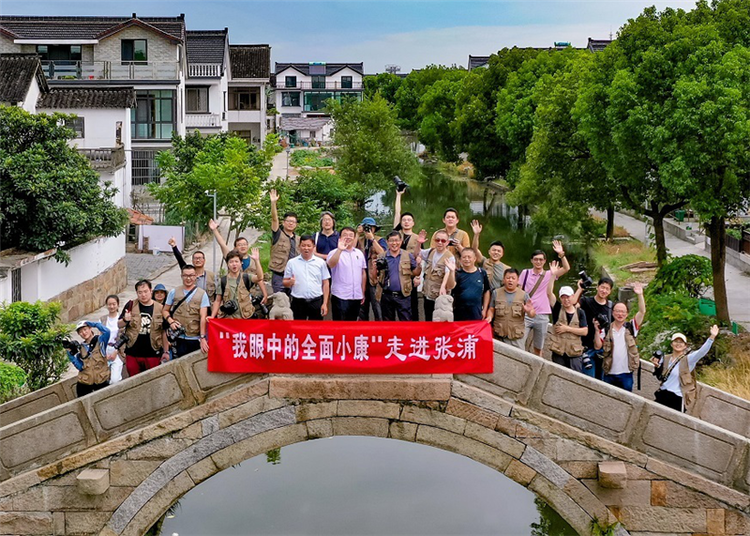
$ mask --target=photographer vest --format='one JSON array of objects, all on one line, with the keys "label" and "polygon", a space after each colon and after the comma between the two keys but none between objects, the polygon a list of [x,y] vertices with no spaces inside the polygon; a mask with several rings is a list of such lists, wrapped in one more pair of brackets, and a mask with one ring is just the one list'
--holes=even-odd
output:
[{"label": "photographer vest", "polygon": [[[398,275],[402,294],[405,296],[410,296],[413,289],[413,278],[411,266],[411,258],[408,252],[401,249],[399,261],[399,271]],[[378,282],[381,288],[385,288],[385,278],[386,272],[383,270],[378,273]],[[378,256],[378,259],[386,259],[387,252]],[[392,277],[391,273],[388,277]]]},{"label": "photographer vest", "polygon": [[83,369],[78,372],[77,382],[86,385],[92,385],[104,383],[110,379],[110,371],[105,353],[103,353],[97,336],[93,339],[94,345],[94,350],[89,352],[86,347],[82,345],[80,351],[81,359],[83,363]]},{"label": "photographer vest", "polygon": [[181,287],[175,291],[173,305],[179,304],[179,307],[170,310],[170,314],[185,330],[186,336],[193,337],[200,335],[200,325],[201,309],[200,304],[206,292],[201,289],[196,287],[193,291],[189,300],[182,301],[186,294],[192,291],[186,291],[184,287]]},{"label": "photographer vest", "polygon": [[[627,347],[628,363],[628,367],[631,372],[636,371],[641,363],[636,340],[633,334],[633,330],[632,326],[629,322],[625,324],[625,342]],[[608,375],[612,365],[612,328],[610,327],[603,341],[603,373]]]},{"label": "photographer vest", "polygon": [[501,261],[495,262],[488,258],[485,258],[481,266],[488,274],[490,284],[493,289],[500,289],[503,285],[504,271],[510,267]]},{"label": "photographer vest", "polygon": [[524,321],[525,313],[523,308],[524,304],[525,293],[522,289],[517,288],[514,294],[512,302],[508,305],[504,288],[496,289],[495,307],[495,311],[493,323],[493,329],[497,336],[513,340],[522,339],[525,329]]},{"label": "photographer vest", "polygon": [[[300,237],[294,233],[292,236],[287,235],[281,228],[280,231],[279,237],[275,244],[272,244],[271,248],[271,252],[269,265],[269,269],[274,272],[283,273],[290,256],[292,240],[294,240],[295,246],[295,252],[299,252]],[[252,260],[249,266],[253,266]]]},{"label": "photographer vest", "polygon": [[[214,273],[206,270],[204,271],[205,277],[205,291],[209,298],[209,300],[212,304],[216,294],[216,279]],[[252,261],[251,264],[252,267]]]},{"label": "photographer vest", "polygon": [[[697,396],[698,385],[695,370],[690,371],[687,355],[684,356],[677,365],[678,369],[680,386],[682,391],[682,397],[686,412],[692,415]],[[672,353],[664,357],[664,363],[669,364],[673,356]]]},{"label": "photographer vest", "polygon": [[216,318],[235,318],[250,319],[254,313],[254,307],[252,303],[252,297],[248,287],[251,287],[250,276],[246,274],[242,274],[242,282],[238,281],[237,288],[237,296],[234,296],[231,288],[228,282],[228,276],[224,276],[221,282],[222,298],[223,304],[233,299],[236,300],[239,306],[237,311],[233,314],[227,317],[220,309]]},{"label": "photographer vest", "polygon": [[418,256],[418,252],[421,248],[417,239],[418,235],[414,233],[407,235],[402,231],[399,231],[403,243],[408,236],[408,241],[405,246],[402,244],[402,250],[406,251],[412,254],[416,259]]},{"label": "photographer vest", "polygon": [[428,254],[426,262],[427,265],[424,272],[424,278],[423,293],[426,298],[434,301],[437,299],[445,274],[445,261],[451,255],[447,249],[439,260],[433,265],[432,261],[436,252],[436,248],[432,248]]},{"label": "photographer vest", "polygon": [[[557,334],[553,328],[548,335],[550,342],[550,350],[555,353],[561,355],[566,355],[569,357],[578,357],[582,355],[583,351],[581,336],[569,332]],[[577,310],[574,310],[570,323],[567,322],[567,313],[561,306],[558,319],[555,325],[566,325],[576,329],[580,327],[579,319]]]},{"label": "photographer vest", "polygon": [[[162,342],[163,327],[162,304],[154,300],[153,307],[153,313],[150,331],[150,340],[153,351],[161,352],[163,347]],[[128,342],[126,348],[131,348],[135,343],[141,329],[141,318],[139,306],[139,302],[136,301],[131,311],[132,319],[125,329],[125,333],[128,338]]]}]

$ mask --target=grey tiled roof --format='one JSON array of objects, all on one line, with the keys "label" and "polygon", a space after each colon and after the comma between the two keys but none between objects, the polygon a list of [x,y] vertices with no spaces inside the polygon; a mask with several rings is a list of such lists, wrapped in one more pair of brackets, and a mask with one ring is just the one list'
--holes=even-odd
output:
[{"label": "grey tiled roof", "polygon": [[271,75],[270,68],[270,46],[266,44],[259,44],[257,45],[230,45],[230,56],[231,74],[232,78],[246,78],[269,79]]},{"label": "grey tiled roof", "polygon": [[490,56],[475,56],[469,55],[468,70],[472,70],[476,68],[481,67],[489,63]]},{"label": "grey tiled roof", "polygon": [[185,26],[184,15],[177,17],[139,17],[134,16],[116,17],[78,16],[0,16],[0,32],[15,39],[99,39],[107,36],[122,28],[133,24],[152,29],[162,33],[169,38],[184,42],[185,36]]},{"label": "grey tiled roof", "polygon": [[331,117],[292,117],[282,116],[280,122],[280,128],[285,131],[300,130],[310,130],[315,131],[322,128],[331,121]]},{"label": "grey tiled roof", "polygon": [[[358,63],[325,63],[325,75],[329,76],[347,67],[360,74],[364,74],[363,62]],[[309,76],[311,67],[309,63],[277,63],[275,65],[275,73],[277,74],[290,67],[294,68],[303,74]]]},{"label": "grey tiled roof", "polygon": [[135,90],[131,88],[88,88],[53,88],[48,92],[41,95],[38,100],[36,107],[46,109],[105,108],[134,108],[136,103]]},{"label": "grey tiled roof", "polygon": [[32,82],[35,76],[43,92],[47,90],[46,80],[42,70],[40,61],[37,55],[15,54],[0,54],[0,103],[17,104],[25,99]]},{"label": "grey tiled roof", "polygon": [[187,31],[187,57],[188,63],[221,64],[223,72],[224,66],[224,56],[228,32],[228,28],[223,30],[199,31]]},{"label": "grey tiled roof", "polygon": [[611,45],[612,40],[599,40],[593,39],[589,37],[588,42],[587,48],[592,52],[598,52],[603,51],[610,43]]}]

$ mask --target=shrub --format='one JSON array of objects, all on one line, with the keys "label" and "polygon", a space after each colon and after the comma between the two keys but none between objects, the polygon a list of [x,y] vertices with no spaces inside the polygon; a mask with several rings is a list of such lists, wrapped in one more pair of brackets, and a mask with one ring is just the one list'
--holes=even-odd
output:
[{"label": "shrub", "polygon": [[290,164],[295,167],[329,167],[333,166],[334,162],[332,158],[324,156],[318,151],[310,150],[297,150],[291,153]]},{"label": "shrub", "polygon": [[702,296],[708,287],[712,286],[713,281],[711,261],[707,258],[691,254],[674,258],[660,268],[652,282],[648,286],[648,291],[652,294],[675,293],[683,293],[695,298]]},{"label": "shrub", "polygon": [[56,302],[45,303],[38,301],[36,303],[20,302],[0,305],[0,359],[16,364],[24,370],[28,378],[27,382],[30,390],[39,389],[58,381],[68,365],[67,357],[61,345],[62,339],[67,336],[72,326],[59,323],[60,304]]},{"label": "shrub", "polygon": [[24,394],[27,377],[26,373],[19,367],[13,364],[0,361],[0,404],[6,402]]}]

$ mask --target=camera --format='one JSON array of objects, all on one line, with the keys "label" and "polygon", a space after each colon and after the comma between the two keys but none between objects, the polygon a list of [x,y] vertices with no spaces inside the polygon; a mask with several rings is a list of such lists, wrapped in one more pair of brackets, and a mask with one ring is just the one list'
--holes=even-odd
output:
[{"label": "camera", "polygon": [[660,364],[655,366],[653,373],[656,378],[661,382],[665,382],[667,378],[664,375],[664,364],[663,362],[664,354],[661,350],[657,350],[652,354],[652,358],[658,360]]},{"label": "camera", "polygon": [[388,269],[388,264],[387,259],[383,258],[378,258],[375,262],[376,267],[378,271],[387,271]]},{"label": "camera", "polygon": [[179,338],[186,335],[185,327],[180,326],[180,327],[176,329],[168,328],[167,331],[167,340],[171,343],[169,344],[174,344],[177,340]]},{"label": "camera", "polygon": [[582,356],[582,368],[586,370],[590,370],[593,366],[594,365],[592,360],[590,356],[586,353]]},{"label": "camera", "polygon": [[594,285],[592,278],[583,270],[578,273],[579,278],[581,282],[581,287],[585,290],[587,290]]},{"label": "camera", "polygon": [[365,233],[374,232],[373,226],[369,224],[364,224],[363,226],[363,230]]},{"label": "camera", "polygon": [[404,191],[410,187],[397,175],[393,177],[393,181],[396,186],[396,190],[399,192],[403,192]]},{"label": "camera", "polygon": [[113,346],[114,350],[119,350],[122,346],[128,344],[129,342],[129,337],[123,332],[121,333],[120,333],[116,341]]},{"label": "camera", "polygon": [[252,317],[257,319],[268,318],[269,313],[269,309],[265,304],[261,303],[263,298],[262,296],[253,296],[252,301],[255,311]]},{"label": "camera", "polygon": [[595,320],[598,322],[600,329],[607,330],[608,330],[610,323],[608,315],[607,315],[603,313],[600,313],[595,316]]},{"label": "camera", "polygon": [[80,352],[81,344],[77,341],[66,338],[61,341],[62,346],[71,354],[75,355]]},{"label": "camera", "polygon": [[226,316],[230,316],[237,312],[239,308],[239,303],[235,300],[227,300],[229,301],[224,301],[220,307],[220,311]]},{"label": "camera", "polygon": [[455,238],[454,237],[450,237],[448,241],[448,245],[454,247],[458,246],[459,245],[459,241]]}]

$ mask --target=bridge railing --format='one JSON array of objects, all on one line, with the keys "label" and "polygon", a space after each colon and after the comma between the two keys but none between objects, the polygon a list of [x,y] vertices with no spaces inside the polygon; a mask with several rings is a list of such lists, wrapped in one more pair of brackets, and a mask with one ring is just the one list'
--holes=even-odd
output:
[{"label": "bridge railing", "polygon": [[[747,438],[674,411],[504,344],[495,343],[495,374],[459,376],[455,380],[480,388],[514,403],[511,416],[538,424],[541,428],[566,425],[577,431],[577,440],[594,445],[606,442],[609,450],[622,448],[622,458],[646,468],[664,462],[722,485],[746,493],[750,487],[750,442]],[[79,399],[72,400],[3,426],[0,430],[0,480],[51,464],[59,471],[60,460],[131,431],[175,417],[171,425],[179,425],[179,413],[265,376],[208,373],[206,356],[195,353]]]}]

